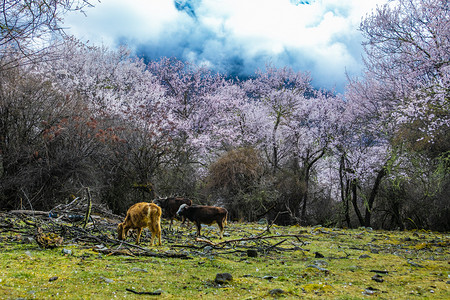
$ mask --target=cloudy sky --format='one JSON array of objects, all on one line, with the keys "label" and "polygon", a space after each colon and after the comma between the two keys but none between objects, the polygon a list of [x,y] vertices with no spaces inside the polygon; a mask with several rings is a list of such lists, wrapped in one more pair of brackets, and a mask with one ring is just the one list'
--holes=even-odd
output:
[{"label": "cloudy sky", "polygon": [[358,75],[362,67],[362,38],[358,28],[362,18],[379,4],[384,4],[386,0],[211,0],[103,0],[94,7],[86,10],[86,16],[80,13],[68,15],[64,22],[68,32],[83,40],[96,45],[106,45],[112,48],[120,44],[127,44],[140,56],[150,60],[156,60],[163,56],[174,57],[192,62],[198,65],[206,65],[212,70],[232,76],[251,76],[258,69],[264,69],[268,63],[278,67],[288,66],[298,71],[310,71],[314,86],[319,88],[335,89],[339,92],[343,92],[346,81],[346,72],[352,75]]}]

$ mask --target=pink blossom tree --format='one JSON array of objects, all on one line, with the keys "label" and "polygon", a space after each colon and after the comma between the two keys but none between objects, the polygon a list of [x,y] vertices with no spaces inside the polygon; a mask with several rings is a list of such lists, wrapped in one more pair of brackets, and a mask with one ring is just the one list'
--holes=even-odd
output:
[{"label": "pink blossom tree", "polygon": [[391,95],[388,100],[392,103],[393,115],[395,121],[411,131],[418,131],[413,136],[417,142],[423,141],[431,143],[448,138],[450,119],[450,103],[449,99],[450,89],[450,8],[447,0],[397,0],[378,8],[364,19],[360,28],[366,40],[364,44],[366,55],[365,59],[367,75],[370,80],[377,81],[379,86],[390,91]]},{"label": "pink blossom tree", "polygon": [[[151,62],[149,68],[164,88],[164,95],[167,99],[166,107],[176,127],[177,135],[175,146],[179,148],[179,153],[186,162],[205,166],[212,157],[216,157],[220,152],[238,143],[238,133],[235,129],[239,118],[240,106],[245,102],[245,94],[238,86],[227,80],[221,75],[212,73],[208,70],[176,59],[163,58],[159,61]],[[204,172],[204,167],[199,167],[197,171]]]},{"label": "pink blossom tree", "polygon": [[280,161],[286,157],[286,147],[282,144],[283,136],[280,132],[289,119],[293,114],[304,98],[304,94],[312,90],[310,83],[310,75],[299,72],[295,72],[291,69],[286,67],[279,69],[267,65],[266,71],[257,71],[255,78],[244,81],[243,86],[254,106],[249,108],[248,116],[253,118],[247,120],[251,125],[247,127],[254,134],[258,135],[254,140],[258,142],[272,168],[273,173],[276,173],[280,167]]},{"label": "pink blossom tree", "polygon": [[289,152],[292,156],[294,172],[300,181],[304,183],[304,191],[301,198],[301,220],[306,221],[307,206],[309,199],[311,179],[314,172],[316,174],[325,171],[319,167],[324,165],[318,163],[322,160],[331,155],[331,150],[335,145],[341,117],[344,109],[342,99],[321,91],[315,91],[309,96],[303,98],[286,125],[284,138],[289,146]]},{"label": "pink blossom tree", "polygon": [[[128,50],[124,48],[114,51],[103,48],[89,47],[75,43],[67,43],[59,50],[65,58],[48,64],[41,64],[41,68],[36,68],[36,72],[42,72],[53,85],[67,95],[75,94],[82,99],[86,109],[84,114],[74,116],[85,121],[81,125],[91,129],[83,131],[84,143],[90,142],[109,143],[102,167],[109,178],[109,182],[114,182],[110,187],[110,192],[121,193],[132,187],[143,187],[152,183],[158,170],[170,161],[172,153],[172,140],[176,137],[175,124],[172,114],[168,107],[164,89],[153,74],[149,72],[144,62],[132,56]],[[81,126],[77,121],[73,126]],[[127,206],[126,200],[121,206]],[[117,198],[123,197],[117,194]]]},{"label": "pink blossom tree", "polygon": [[[365,73],[361,79],[351,79],[346,93],[347,109],[347,129],[341,139],[343,142],[338,149],[341,157],[340,175],[341,181],[341,198],[345,201],[351,199],[360,224],[366,226],[370,226],[377,195],[383,180],[391,176],[397,176],[391,171],[406,163],[402,154],[403,144],[413,149],[439,149],[438,153],[448,151],[449,103],[448,97],[449,93],[449,7],[447,1],[433,0],[397,0],[380,7],[364,19],[360,28],[365,38]],[[358,195],[363,198],[365,213],[363,217],[357,202]],[[349,222],[348,214],[345,219]]]},{"label": "pink blossom tree", "polygon": [[259,72],[255,78],[247,81],[243,84],[253,104],[245,111],[247,124],[246,128],[251,139],[266,157],[271,167],[272,172],[275,176],[283,169],[289,169],[298,185],[296,195],[287,196],[290,200],[286,199],[285,204],[295,218],[300,218],[305,223],[312,174],[320,171],[315,169],[321,159],[325,157],[330,148],[334,138],[335,127],[340,114],[343,110],[341,99],[323,91],[316,91],[310,86],[310,75],[292,71],[289,67],[279,69],[268,67],[266,72]]}]

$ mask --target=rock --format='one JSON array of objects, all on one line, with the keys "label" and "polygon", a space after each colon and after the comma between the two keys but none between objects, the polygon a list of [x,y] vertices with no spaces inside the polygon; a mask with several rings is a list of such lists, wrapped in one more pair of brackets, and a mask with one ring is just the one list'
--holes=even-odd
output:
[{"label": "rock", "polygon": [[355,272],[357,270],[363,269],[359,266],[353,265],[354,266],[350,266],[349,269],[350,271]]},{"label": "rock", "polygon": [[252,249],[248,249],[247,252],[247,256],[250,257],[258,257],[258,253],[257,250]]},{"label": "rock", "polygon": [[153,290],[153,295],[160,295],[164,292],[163,291],[162,289],[158,289],[154,291]]},{"label": "rock", "polygon": [[132,268],[131,271],[134,272],[142,272],[147,273],[149,272],[145,269],[136,268]]},{"label": "rock", "polygon": [[315,258],[324,258],[324,255],[318,252],[314,252],[315,256]]},{"label": "rock", "polygon": [[49,278],[49,282],[50,282],[54,281],[58,279],[58,276],[52,276],[54,277]]},{"label": "rock", "polygon": [[410,260],[406,261],[411,265],[415,267],[422,268],[425,266],[416,263]]},{"label": "rock", "polygon": [[276,289],[272,289],[270,292],[269,290],[269,294],[273,296],[285,293],[285,291],[281,289],[277,288]]},{"label": "rock", "polygon": [[96,250],[106,250],[108,249],[105,245],[101,244],[97,244],[99,245],[95,245],[94,248]]},{"label": "rock", "polygon": [[107,283],[113,283],[114,281],[114,280],[101,276],[100,275],[100,279]]},{"label": "rock", "polygon": [[364,255],[360,255],[359,258],[360,259],[370,258],[372,257],[366,254],[362,254]]},{"label": "rock", "polygon": [[373,280],[380,283],[384,281],[384,280],[381,275],[377,274],[373,276],[372,279]]},{"label": "rock", "polygon": [[63,254],[67,255],[71,255],[72,254],[72,250],[66,249],[64,248],[62,251]]},{"label": "rock", "polygon": [[312,262],[316,265],[321,266],[327,266],[328,264],[329,263],[324,260],[315,260]]},{"label": "rock", "polygon": [[233,280],[233,278],[231,274],[229,273],[219,273],[217,274],[216,275],[215,282],[218,284],[223,284]]},{"label": "rock", "polygon": [[369,287],[367,288],[363,291],[363,294],[368,295],[373,295],[377,293],[378,291],[379,290],[371,287]]},{"label": "rock", "polygon": [[390,273],[386,270],[370,270],[370,272],[373,272],[381,274],[386,274]]},{"label": "rock", "polygon": [[27,236],[23,237],[22,238],[22,243],[27,244],[31,244],[35,242],[33,241],[35,241],[33,237]]},{"label": "rock", "polygon": [[316,265],[308,265],[307,268],[315,268],[319,270],[320,271],[322,271],[327,274],[329,273],[329,270]]}]

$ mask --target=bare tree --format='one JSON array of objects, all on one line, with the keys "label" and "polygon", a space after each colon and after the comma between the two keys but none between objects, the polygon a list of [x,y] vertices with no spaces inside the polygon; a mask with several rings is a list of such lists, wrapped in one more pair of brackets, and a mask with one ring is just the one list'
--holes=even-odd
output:
[{"label": "bare tree", "polygon": [[[0,68],[4,69],[18,66],[19,62],[23,63],[23,58],[33,61],[41,59],[47,54],[47,47],[41,47],[48,41],[56,36],[60,36],[64,35],[64,30],[60,27],[60,23],[64,14],[70,11],[77,11],[84,12],[83,9],[92,6],[89,0],[37,0],[33,1],[27,0],[5,0],[0,2]],[[12,51],[15,53],[15,59],[3,60],[4,56]]]}]

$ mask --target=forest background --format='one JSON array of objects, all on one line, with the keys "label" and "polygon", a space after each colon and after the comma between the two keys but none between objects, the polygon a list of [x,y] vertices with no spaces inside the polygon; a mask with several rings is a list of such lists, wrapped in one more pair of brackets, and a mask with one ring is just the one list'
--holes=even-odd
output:
[{"label": "forest background", "polygon": [[364,74],[358,78],[350,78],[344,95],[312,88],[310,74],[269,65],[245,80],[226,76],[175,58],[144,62],[126,48],[116,49],[89,46],[65,34],[59,25],[66,12],[86,9],[92,4],[85,0],[2,1],[0,28],[0,206],[2,210],[19,209],[49,209],[60,203],[67,203],[90,187],[94,200],[122,215],[132,203],[176,195],[188,197],[198,203],[225,206],[231,220],[254,221],[264,217],[279,224],[292,224],[395,229],[421,228],[446,231],[450,230],[450,177],[449,97],[450,75],[450,24],[449,3],[444,0],[398,0],[379,7],[363,19],[359,28],[364,36]]}]

